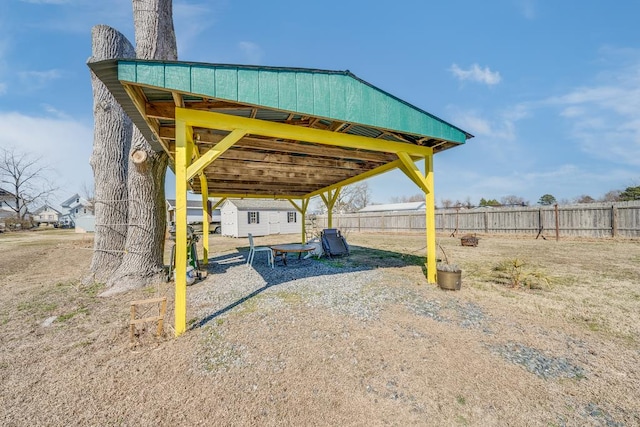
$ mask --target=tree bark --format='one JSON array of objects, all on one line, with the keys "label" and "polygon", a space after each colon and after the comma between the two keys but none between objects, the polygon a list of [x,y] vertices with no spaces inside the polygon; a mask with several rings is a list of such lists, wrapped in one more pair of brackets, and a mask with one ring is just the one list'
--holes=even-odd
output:
[{"label": "tree bark", "polygon": [[[94,210],[96,225],[94,240],[94,251],[89,275],[84,282],[96,281],[105,282],[119,266],[123,257],[127,226],[127,176],[128,164],[126,158],[131,145],[132,123],[120,105],[102,82],[91,72],[93,95],[94,133],[93,151],[90,160],[94,175],[94,195],[95,203]],[[87,62],[95,62],[108,59],[135,57],[135,50],[126,37],[116,30],[106,25],[98,25],[92,28],[92,56]]]},{"label": "tree bark", "polygon": [[[134,127],[128,170],[129,225],[125,246],[125,253],[119,268],[106,284],[110,288],[101,295],[109,295],[146,286],[164,279],[164,243],[166,232],[166,206],[164,186],[168,157],[165,152],[155,152],[138,129]],[[137,58],[153,60],[177,60],[177,48],[172,17],[172,0],[133,0],[133,10]]]}]

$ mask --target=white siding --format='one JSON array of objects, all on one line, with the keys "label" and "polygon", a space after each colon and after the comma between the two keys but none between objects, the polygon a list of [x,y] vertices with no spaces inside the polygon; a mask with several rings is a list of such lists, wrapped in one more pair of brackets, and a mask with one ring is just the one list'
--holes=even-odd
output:
[{"label": "white siding", "polygon": [[[280,232],[282,234],[292,234],[296,233],[301,235],[302,231],[302,216],[299,212],[295,211],[288,211],[286,212],[281,212],[279,213],[281,217]],[[288,223],[288,212],[295,212],[295,222]]]},{"label": "white siding", "polygon": [[220,209],[221,213],[221,234],[225,236],[238,237],[238,222],[237,218],[238,214],[238,210],[237,207],[227,200]]},{"label": "white siding", "polygon": [[[302,215],[293,209],[290,211],[259,209],[239,209],[234,205],[232,201],[226,201],[221,208],[222,235],[236,237],[247,237],[250,232],[254,236],[264,236],[272,234],[301,234],[302,228]],[[258,212],[259,216],[259,223],[249,224],[248,219],[248,212]],[[295,212],[296,221],[288,223],[288,212]]]},{"label": "white siding", "polygon": [[[243,210],[238,210],[237,215],[238,233],[237,237],[247,237],[250,232],[254,236],[264,236],[269,235],[269,211],[249,210],[247,211]],[[255,224],[248,224],[248,212],[259,212],[259,223]]]}]

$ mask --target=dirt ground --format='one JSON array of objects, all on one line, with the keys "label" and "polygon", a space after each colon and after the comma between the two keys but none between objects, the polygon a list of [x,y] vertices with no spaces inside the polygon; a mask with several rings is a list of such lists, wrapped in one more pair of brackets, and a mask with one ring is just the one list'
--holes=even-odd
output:
[{"label": "dirt ground", "polygon": [[[443,291],[425,281],[421,259],[426,244],[424,235],[348,234],[352,256],[327,262],[337,268],[375,272],[376,279],[330,300],[331,305],[314,303],[321,295],[283,290],[287,284],[274,286],[255,296],[239,293],[235,305],[188,307],[189,330],[179,338],[172,338],[172,287],[164,284],[108,298],[100,298],[101,284],[80,284],[91,257],[92,237],[63,230],[0,234],[0,424],[4,426],[67,426],[71,425],[142,426],[249,425],[335,426],[420,425],[607,426],[640,426],[640,242],[627,240],[564,239],[559,242],[528,237],[480,236],[479,247],[462,247],[459,238],[438,236],[448,258],[464,269],[461,291]],[[129,345],[130,301],[167,295],[170,304],[163,338],[155,339],[152,326],[137,328],[136,345]],[[210,257],[243,255],[248,241],[212,235]],[[213,274],[188,288],[188,293],[214,295],[225,274]],[[535,278],[542,289],[512,288],[504,280]],[[258,245],[296,241],[296,236],[257,238]],[[497,272],[494,267],[512,263],[517,258],[526,264],[511,273]],[[205,324],[197,327],[203,313],[213,313]],[[362,316],[352,308],[376,307]]]}]

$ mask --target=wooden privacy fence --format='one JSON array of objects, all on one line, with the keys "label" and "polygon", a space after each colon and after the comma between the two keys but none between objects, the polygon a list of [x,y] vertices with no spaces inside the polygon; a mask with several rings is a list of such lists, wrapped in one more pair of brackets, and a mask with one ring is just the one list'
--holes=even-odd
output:
[{"label": "wooden privacy fence", "polygon": [[[627,238],[640,237],[640,200],[630,202],[600,203],[558,206],[497,207],[487,207],[467,209],[436,209],[436,231],[457,235],[469,233],[490,233],[529,234],[537,237],[554,238],[563,236],[590,237],[623,237]],[[351,231],[372,232],[425,232],[425,211],[413,211],[411,212],[378,212],[339,214],[333,215],[333,227]],[[322,229],[327,227],[327,215],[315,216],[315,228]]]}]

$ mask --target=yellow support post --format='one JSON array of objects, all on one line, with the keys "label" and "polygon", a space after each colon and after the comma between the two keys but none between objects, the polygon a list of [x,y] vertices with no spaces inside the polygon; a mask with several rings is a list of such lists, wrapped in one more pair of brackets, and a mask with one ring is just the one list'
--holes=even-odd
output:
[{"label": "yellow support post", "polygon": [[433,161],[433,155],[425,156],[425,180],[429,191],[426,193],[426,228],[427,250],[427,282],[433,284],[437,283],[437,272],[436,267],[437,259],[435,215],[435,201],[434,184]]},{"label": "yellow support post", "polygon": [[203,239],[202,237],[203,253],[202,264],[206,266],[208,263],[209,239],[209,226],[210,220],[212,213],[208,211],[208,184],[207,179],[204,173],[201,173],[199,176],[201,187],[201,191],[203,214]]},{"label": "yellow support post", "polygon": [[427,251],[426,255],[427,281],[433,284],[437,282],[436,277],[437,273],[436,268],[436,245],[435,222],[435,201],[434,188],[433,165],[433,152],[424,157],[425,163],[425,169],[424,176],[414,162],[413,158],[408,153],[400,152],[397,155],[402,164],[400,168],[417,186],[423,190],[425,194],[426,212],[426,229]]},{"label": "yellow support post", "polygon": [[176,191],[176,225],[175,264],[175,308],[174,312],[175,336],[179,336],[186,331],[186,278],[187,254],[187,168],[191,158],[193,142],[193,129],[189,127],[176,111],[176,136],[175,159]]},{"label": "yellow support post", "polygon": [[327,228],[333,228],[332,219],[332,213],[334,205],[338,198],[341,188],[341,186],[332,190],[327,191],[326,196],[323,192],[320,195],[327,208]]},{"label": "yellow support post", "polygon": [[296,209],[301,215],[302,219],[302,234],[301,241],[304,245],[306,242],[306,212],[308,207],[309,199],[307,198],[301,200],[302,206],[298,206],[298,205],[292,198],[288,198],[289,201]]}]

